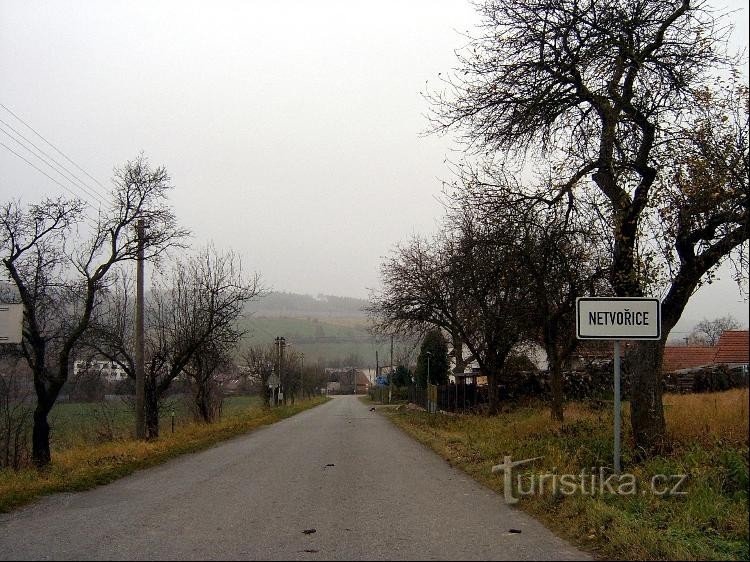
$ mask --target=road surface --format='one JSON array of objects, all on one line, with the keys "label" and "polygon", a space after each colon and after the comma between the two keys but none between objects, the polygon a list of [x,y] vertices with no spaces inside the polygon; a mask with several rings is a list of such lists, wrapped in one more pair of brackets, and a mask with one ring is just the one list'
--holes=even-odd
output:
[{"label": "road surface", "polygon": [[342,396],[318,407],[214,447],[129,476],[111,484],[81,493],[53,495],[11,514],[0,515],[0,559],[218,559],[339,560],[406,559],[453,560],[476,559],[581,559],[586,557],[525,514],[504,504],[502,497],[483,487],[407,436],[354,396]]}]

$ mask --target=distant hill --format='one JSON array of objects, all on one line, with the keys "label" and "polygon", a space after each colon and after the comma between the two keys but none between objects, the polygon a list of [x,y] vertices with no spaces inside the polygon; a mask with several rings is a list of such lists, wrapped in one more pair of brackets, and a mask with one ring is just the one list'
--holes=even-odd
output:
[{"label": "distant hill", "polygon": [[326,295],[319,295],[315,296],[283,292],[272,292],[248,306],[249,311],[257,315],[267,317],[294,317],[326,318],[335,317],[365,318],[366,314],[363,309],[369,302],[364,299]]},{"label": "distant hill", "polygon": [[272,344],[276,336],[284,336],[294,349],[304,353],[306,362],[323,362],[331,366],[351,366],[363,368],[375,368],[375,351],[379,354],[380,366],[387,363],[390,350],[389,338],[377,338],[369,332],[370,324],[364,309],[368,301],[363,299],[325,295],[316,296],[282,292],[272,292],[249,306],[242,326],[248,330],[244,345],[255,345]]}]

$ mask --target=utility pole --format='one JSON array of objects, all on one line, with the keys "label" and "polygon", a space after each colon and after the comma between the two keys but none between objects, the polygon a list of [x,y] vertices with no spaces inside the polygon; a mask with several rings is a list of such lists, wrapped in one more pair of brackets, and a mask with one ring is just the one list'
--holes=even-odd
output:
[{"label": "utility pole", "polygon": [[395,336],[391,335],[390,340],[390,364],[389,387],[388,402],[390,405],[392,400],[393,378],[395,373],[393,363],[393,349],[394,337]]},{"label": "utility pole", "polygon": [[300,380],[300,389],[301,399],[304,400],[304,353],[301,353],[301,359]]},{"label": "utility pole", "polygon": [[375,379],[377,382],[379,375],[379,362],[378,351],[376,348],[376,375]]},{"label": "utility pole", "polygon": [[145,425],[145,365],[144,342],[144,222],[141,218],[137,223],[137,236],[138,240],[137,261],[136,299],[135,354],[136,395],[136,439],[142,439],[146,438]]},{"label": "utility pole", "polygon": [[430,359],[432,354],[430,350],[426,352],[427,360],[426,386],[427,393],[427,397],[428,413],[432,413],[432,408],[430,400]]},{"label": "utility pole", "polygon": [[[281,352],[281,358],[280,369],[283,373],[283,366],[284,352],[286,345],[285,339],[283,336],[280,338]],[[283,403],[286,404],[286,396],[285,391],[283,385],[280,385],[280,391],[282,398]]]},{"label": "utility pole", "polygon": [[286,345],[285,339],[282,335],[281,337],[275,337],[275,343],[277,347],[278,351],[278,368],[279,384],[276,402],[278,406],[279,399],[278,396],[283,396],[282,375],[283,351]]}]

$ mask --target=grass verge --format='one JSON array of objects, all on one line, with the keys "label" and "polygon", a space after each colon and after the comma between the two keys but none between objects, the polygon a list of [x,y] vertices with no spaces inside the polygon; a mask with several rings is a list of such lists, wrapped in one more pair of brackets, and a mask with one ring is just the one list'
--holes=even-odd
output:
[{"label": "grass verge", "polygon": [[258,427],[271,424],[328,401],[326,397],[317,397],[303,402],[271,409],[264,408],[253,405],[213,424],[193,423],[181,426],[173,433],[166,433],[166,428],[162,429],[163,435],[158,440],[146,442],[129,439],[123,439],[97,445],[88,444],[76,446],[57,452],[53,452],[51,467],[41,472],[31,468],[16,472],[9,470],[0,470],[0,512],[6,512],[28,503],[41,496],[54,493],[86,490],[115,480],[140,469],[155,465],[182,454],[201,450],[226,439],[243,434]]},{"label": "grass verge", "polygon": [[[583,470],[590,476],[594,467],[612,467],[612,415],[610,411],[596,410],[582,404],[568,404],[565,424],[552,424],[548,409],[541,405],[519,407],[496,417],[431,415],[406,408],[384,412],[393,422],[415,438],[429,446],[449,462],[497,492],[503,492],[502,474],[491,474],[491,467],[508,455],[514,460],[542,457],[539,461],[514,469],[514,492],[520,499],[518,506],[540,520],[560,535],[601,558],[643,560],[747,560],[750,556],[748,541],[748,389],[710,394],[665,396],[665,410],[672,446],[670,453],[643,461],[635,458],[627,408],[623,420],[623,472],[634,476],[634,493],[583,493],[580,488],[570,495],[552,491],[548,479],[545,492],[518,496],[517,477],[528,491],[531,478],[544,474],[579,475]],[[657,495],[650,492],[654,475],[688,475],[681,489],[686,495]]]}]

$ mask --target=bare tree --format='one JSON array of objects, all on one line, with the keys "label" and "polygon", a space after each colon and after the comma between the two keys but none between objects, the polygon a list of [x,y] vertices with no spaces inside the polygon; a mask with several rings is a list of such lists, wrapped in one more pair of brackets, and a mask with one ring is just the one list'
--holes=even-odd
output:
[{"label": "bare tree", "polygon": [[298,351],[289,348],[288,343],[283,355],[283,363],[281,373],[281,387],[284,393],[284,405],[289,399],[294,405],[296,395],[301,391],[302,379],[302,354]]},{"label": "bare tree", "polygon": [[269,379],[274,372],[274,368],[277,360],[277,352],[274,344],[270,344],[263,346],[248,346],[242,351],[241,356],[242,365],[247,371],[251,377],[259,383],[262,389],[263,402],[265,406],[270,406],[271,393],[268,384]]},{"label": "bare tree", "polygon": [[[461,130],[469,147],[521,166],[525,155],[548,161],[558,182],[518,194],[518,198],[534,197],[551,202],[596,190],[604,196],[612,243],[611,284],[617,296],[642,296],[646,288],[641,269],[643,253],[651,245],[676,256],[673,275],[667,280],[662,307],[662,341],[638,343],[628,357],[634,377],[631,419],[636,442],[644,450],[659,449],[665,435],[660,369],[665,341],[695,289],[710,271],[748,241],[747,188],[747,104],[736,104],[735,120],[704,92],[711,75],[736,64],[723,48],[728,31],[702,1],[664,0],[581,2],[574,0],[485,0],[478,8],[483,18],[482,32],[460,56],[458,70],[448,81],[448,93],[433,95],[435,131]],[[675,164],[686,170],[692,163],[678,164],[683,154],[693,154],[692,162],[722,162],[722,170],[738,164],[738,173],[719,176],[719,184],[705,184],[702,191],[687,190],[663,175]],[[719,145],[729,150],[706,153],[689,149],[703,144],[699,130],[705,131],[709,146]],[[650,222],[667,226],[664,239],[647,239]],[[711,142],[733,127],[740,142],[716,143]],[[721,193],[722,205],[709,205],[706,193]],[[729,117],[728,123],[713,119],[720,113]],[[701,120],[714,125],[705,127],[696,126]],[[681,176],[699,180],[694,173]]]},{"label": "bare tree", "polygon": [[193,348],[191,360],[186,366],[186,371],[194,382],[196,407],[204,422],[213,422],[217,416],[217,405],[221,403],[216,377],[219,371],[230,369],[232,352],[245,332],[239,328],[237,322],[242,315],[246,305],[262,293],[258,274],[248,277],[243,274],[240,258],[232,252],[220,253],[210,246],[188,262],[186,271],[197,289],[191,297],[192,316],[188,316],[196,328],[189,331],[196,344]]},{"label": "bare tree", "polygon": [[704,319],[697,323],[691,335],[693,339],[705,341],[708,346],[716,346],[723,332],[729,330],[737,330],[742,326],[735,318],[730,315],[712,320]]},{"label": "bare tree", "polygon": [[[178,377],[191,377],[194,382],[197,410],[205,421],[213,421],[216,408],[211,404],[215,397],[214,376],[226,362],[228,353],[244,334],[236,325],[247,303],[262,293],[258,274],[245,276],[238,256],[232,252],[220,252],[210,244],[193,256],[184,257],[154,277],[146,309],[146,369],[145,386],[146,432],[149,439],[158,438],[160,404]],[[134,311],[128,279],[122,277],[120,285],[106,299],[107,311],[92,328],[85,343],[102,355],[119,364],[131,379],[135,378],[135,351],[132,330]]]},{"label": "bare tree", "polygon": [[603,294],[607,290],[606,275],[608,270],[606,245],[598,230],[598,217],[582,205],[574,206],[568,201],[562,201],[552,206],[533,199],[519,201],[514,196],[518,186],[512,179],[501,175],[496,179],[492,189],[475,189],[477,176],[461,176],[456,184],[452,199],[454,206],[475,217],[475,221],[492,225],[490,233],[500,233],[501,239],[512,233],[515,239],[512,251],[506,257],[513,262],[506,265],[529,283],[529,302],[524,305],[536,325],[529,337],[544,346],[550,370],[553,420],[563,421],[563,399],[562,368],[578,344],[575,332],[575,299],[582,294]]},{"label": "bare tree", "polygon": [[213,423],[221,417],[223,398],[220,375],[232,370],[233,366],[229,348],[216,342],[210,342],[203,346],[200,352],[195,354],[186,371],[192,382],[193,392],[193,404],[196,418],[206,423]]},{"label": "bare tree", "polygon": [[16,201],[5,203],[0,209],[0,248],[3,264],[24,306],[24,318],[22,351],[33,373],[37,401],[32,439],[34,463],[41,468],[51,461],[49,444],[50,428],[47,417],[68,377],[73,350],[89,326],[100,302],[101,291],[111,282],[110,271],[116,264],[136,259],[139,245],[135,228],[137,222],[142,219],[150,225],[149,234],[143,242],[146,259],[151,259],[181,242],[187,231],[178,227],[172,210],[166,205],[166,195],[171,188],[169,176],[163,167],[152,169],[144,155],[116,170],[111,206],[100,213],[87,239],[75,239],[75,231],[84,218],[85,208],[83,202],[51,199],[24,208]]},{"label": "bare tree", "polygon": [[517,261],[517,233],[512,229],[498,230],[495,224],[466,205],[450,217],[449,229],[430,243],[417,238],[398,248],[393,256],[381,265],[382,292],[372,295],[369,311],[374,320],[386,328],[397,331],[409,331],[429,324],[445,330],[464,343],[488,378],[490,413],[498,411],[497,387],[507,358],[516,344],[526,338],[533,328],[533,316],[529,308],[531,285],[515,265]]}]

